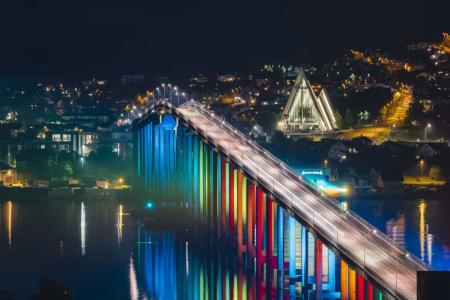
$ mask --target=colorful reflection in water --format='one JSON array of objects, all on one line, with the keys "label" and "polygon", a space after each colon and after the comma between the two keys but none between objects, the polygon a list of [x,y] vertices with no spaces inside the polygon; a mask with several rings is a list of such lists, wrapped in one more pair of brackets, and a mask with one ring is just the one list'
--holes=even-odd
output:
[{"label": "colorful reflection in water", "polygon": [[[139,226],[137,246],[135,257],[136,266],[133,257],[130,258],[130,299],[239,299],[309,299],[313,298],[328,299],[341,299],[341,292],[332,290],[318,295],[311,291],[314,280],[310,281],[310,288],[302,293],[301,282],[289,278],[290,272],[271,272],[264,268],[262,275],[258,276],[256,270],[255,261],[245,261],[245,257],[240,259],[238,249],[227,242],[219,242],[210,235],[198,228],[192,228],[187,231],[155,231]],[[344,262],[335,261],[335,256],[322,245],[322,255],[324,263],[323,282],[323,290],[328,290],[332,284],[340,288],[349,292],[344,294],[349,299],[356,299],[357,291],[364,283],[363,278]],[[382,299],[382,294],[375,290],[372,296]],[[313,275],[315,267],[313,262],[308,267]],[[310,243],[310,253],[314,253],[314,243]],[[296,249],[295,252],[300,253],[302,249]],[[365,287],[374,289],[370,284]]]},{"label": "colorful reflection in water", "polygon": [[[216,242],[205,230],[178,230],[156,231],[149,227],[141,226],[130,213],[129,205],[101,199],[93,201],[69,201],[65,199],[43,199],[39,202],[8,199],[0,202],[0,290],[9,290],[20,299],[26,299],[35,289],[41,276],[45,274],[54,279],[62,281],[66,286],[73,289],[79,299],[259,299],[306,299],[306,295],[301,293],[301,283],[289,279],[290,270],[295,274],[302,264],[301,259],[296,260],[296,268],[284,270],[283,275],[275,269],[269,274],[263,266],[263,276],[258,278],[255,274],[256,265],[254,260],[239,259],[238,249],[228,243]],[[399,216],[404,215],[404,243],[425,261],[437,266],[448,266],[449,253],[444,247],[448,241],[450,227],[445,202],[436,200],[398,201],[357,199],[348,201],[351,208],[357,207],[367,214],[380,229],[387,232],[387,222],[394,226],[399,226]],[[351,267],[336,260],[336,264],[330,263],[330,253],[324,245],[322,249],[323,272],[322,290],[327,290],[330,283],[336,287],[336,291],[347,290],[341,299],[355,299],[361,279]],[[313,275],[315,270],[313,253],[316,246],[311,235],[308,245],[309,260],[308,273]],[[295,256],[301,256],[301,229],[297,227],[295,247],[290,248],[286,243],[286,249],[292,249]],[[312,280],[309,285],[312,292],[315,284]],[[326,299],[333,299],[332,295],[321,295]],[[290,253],[285,250],[286,262]],[[330,271],[333,266],[336,272]],[[315,297],[313,293],[308,298]]]},{"label": "colorful reflection in water", "polygon": [[391,237],[396,243],[406,248],[427,264],[438,270],[450,270],[450,219],[445,217],[446,212],[450,211],[450,204],[444,196],[437,196],[427,199],[414,197],[394,199],[384,198],[379,199],[365,198],[363,197],[351,199],[346,201],[347,205],[353,210]]}]

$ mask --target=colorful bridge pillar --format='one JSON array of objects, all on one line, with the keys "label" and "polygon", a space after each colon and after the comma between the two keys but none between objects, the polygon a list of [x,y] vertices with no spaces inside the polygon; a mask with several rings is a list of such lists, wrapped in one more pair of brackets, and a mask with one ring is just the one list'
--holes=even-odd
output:
[{"label": "colorful bridge pillar", "polygon": [[278,204],[277,211],[277,216],[278,226],[277,231],[278,235],[277,242],[277,266],[279,271],[283,271],[284,269],[284,212],[283,208],[279,205]]},{"label": "colorful bridge pillar", "polygon": [[291,280],[296,279],[297,276],[296,271],[296,221],[293,216],[289,216],[289,277]]},{"label": "colorful bridge pillar", "polygon": [[308,242],[309,244],[308,232],[305,226],[301,226],[301,257],[302,259],[301,270],[302,290],[307,289],[308,285],[308,274],[309,276],[308,269],[308,265],[309,247]]},{"label": "colorful bridge pillar", "polygon": [[330,250],[332,249],[328,249],[328,285],[327,287],[328,291],[333,292],[336,290],[336,256],[333,251]]},{"label": "colorful bridge pillar", "polygon": [[254,230],[255,224],[256,202],[256,188],[254,183],[250,182],[248,185],[248,206],[247,215],[248,213],[247,222],[247,254],[249,261],[255,257],[255,250],[254,243],[255,237]]},{"label": "colorful bridge pillar", "polygon": [[322,265],[323,267],[323,255],[322,251],[323,249],[322,242],[319,238],[315,238],[315,279],[316,291],[319,295],[320,294],[322,290],[323,272]]},{"label": "colorful bridge pillar", "polygon": [[221,162],[221,227],[222,235],[226,237],[227,215],[227,196],[228,192],[227,181],[227,163],[224,157],[222,155]]},{"label": "colorful bridge pillar", "polygon": [[263,226],[264,218],[263,214],[264,202],[264,197],[263,192],[261,188],[257,187],[257,191],[256,212],[256,267],[258,276],[261,276],[262,272],[263,262],[264,264],[263,257],[263,242],[264,230]]},{"label": "colorful bridge pillar", "polygon": [[372,284],[368,282],[367,283],[366,288],[367,286],[366,296],[367,294],[366,299],[369,300],[374,300],[374,289]]},{"label": "colorful bridge pillar", "polygon": [[349,270],[348,265],[345,261],[341,259],[340,262],[340,268],[341,272],[340,276],[341,284],[340,291],[341,289],[341,300],[348,300],[348,293],[349,285],[348,281],[349,275]]},{"label": "colorful bridge pillar", "polygon": [[357,296],[357,300],[364,300],[365,293],[364,289],[365,281],[363,275],[362,275],[358,272],[356,272],[356,281],[357,289],[356,287]]},{"label": "colorful bridge pillar", "polygon": [[276,258],[274,254],[274,243],[275,239],[274,232],[274,227],[275,217],[274,212],[275,204],[273,200],[269,197],[266,197],[266,213],[267,235],[267,241],[266,258],[267,266],[268,270],[272,271],[276,266]]},{"label": "colorful bridge pillar", "polygon": [[237,172],[237,237],[238,251],[239,259],[242,259],[243,249],[243,209],[244,201],[247,199],[244,199],[243,188],[243,175],[241,171]]},{"label": "colorful bridge pillar", "polygon": [[349,286],[349,299],[352,300],[356,300],[356,272],[353,268],[349,268],[349,274],[348,278]]},{"label": "colorful bridge pillar", "polygon": [[229,219],[228,218],[229,230],[229,236],[231,240],[235,240],[235,213],[234,215],[235,209],[235,194],[236,196],[235,189],[236,185],[235,184],[235,172],[234,167],[230,164],[228,164],[228,178],[229,176],[228,184],[229,182],[228,191],[229,189],[228,198],[228,211],[229,211],[228,215]]}]

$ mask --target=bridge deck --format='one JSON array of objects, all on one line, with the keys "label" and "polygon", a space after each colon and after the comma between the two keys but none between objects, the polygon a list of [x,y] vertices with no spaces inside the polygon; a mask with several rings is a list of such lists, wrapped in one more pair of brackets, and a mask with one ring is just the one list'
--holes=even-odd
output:
[{"label": "bridge deck", "polygon": [[199,134],[206,139],[234,161],[245,171],[252,176],[286,206],[323,238],[330,245],[346,256],[367,274],[399,298],[410,299],[416,299],[416,271],[429,269],[426,265],[404,249],[399,247],[389,238],[352,212],[343,212],[335,200],[325,197],[309,186],[291,169],[264,149],[225,122],[220,118],[197,102],[190,101],[177,108],[172,107],[175,113],[186,123],[196,129]]}]

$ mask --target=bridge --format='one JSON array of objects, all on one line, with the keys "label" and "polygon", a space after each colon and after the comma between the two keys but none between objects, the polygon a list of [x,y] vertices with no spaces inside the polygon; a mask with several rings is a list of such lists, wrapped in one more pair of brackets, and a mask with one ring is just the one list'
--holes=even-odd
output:
[{"label": "bridge", "polygon": [[147,114],[134,123],[134,162],[136,186],[146,195],[164,198],[175,206],[188,208],[201,223],[209,224],[218,237],[232,241],[238,250],[239,258],[255,262],[256,276],[267,276],[273,274],[284,274],[303,291],[313,290],[319,298],[364,299],[381,299],[385,297],[399,299],[417,299],[417,271],[426,271],[429,267],[351,211],[343,210],[335,200],[327,197],[310,186],[288,166],[202,105],[192,100],[176,107],[165,101],[159,101],[150,108]]}]

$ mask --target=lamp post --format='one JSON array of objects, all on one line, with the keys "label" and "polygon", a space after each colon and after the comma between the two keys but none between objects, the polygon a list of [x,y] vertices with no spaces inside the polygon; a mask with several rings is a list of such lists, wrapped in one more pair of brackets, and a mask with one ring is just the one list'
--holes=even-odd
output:
[{"label": "lamp post", "polygon": [[169,90],[169,100],[171,104],[172,94],[172,88],[171,84],[168,84]]},{"label": "lamp post", "polygon": [[158,100],[159,102],[160,94],[160,90],[158,86],[156,89],[158,93]]},{"label": "lamp post", "polygon": [[429,123],[425,126],[424,133],[424,141],[427,142],[428,140],[428,129],[431,128],[431,124]]},{"label": "lamp post", "polygon": [[178,88],[175,86],[173,89],[175,90],[175,94],[177,97],[177,106],[179,106],[179,97]]},{"label": "lamp post", "polygon": [[165,100],[165,84],[164,83],[162,84],[163,90],[163,97]]}]

